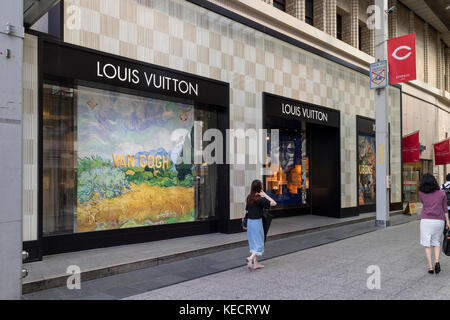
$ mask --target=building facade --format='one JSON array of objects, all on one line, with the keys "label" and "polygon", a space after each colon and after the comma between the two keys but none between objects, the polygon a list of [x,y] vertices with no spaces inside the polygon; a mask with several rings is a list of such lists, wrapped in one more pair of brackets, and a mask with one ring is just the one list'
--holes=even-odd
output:
[{"label": "building facade", "polygon": [[[56,17],[30,28],[25,38],[24,67],[24,157],[23,212],[25,245],[36,259],[48,254],[212,232],[238,232],[246,198],[253,179],[262,179],[265,189],[280,205],[273,215],[312,214],[341,218],[375,210],[375,121],[374,92],[369,89],[368,66],[374,59],[374,34],[366,26],[368,1],[283,1],[237,0],[233,1],[175,0],[164,1],[104,0],[93,1],[67,0],[60,3]],[[402,169],[401,138],[409,129],[406,118],[416,98],[429,107],[443,125],[438,134],[448,129],[448,92],[430,86],[424,89],[421,83],[389,87],[390,168],[391,178],[390,201],[392,209],[402,209]],[[257,142],[255,137],[237,136],[234,143],[223,148],[229,163],[212,165],[205,163],[184,167],[175,160],[186,156],[179,147],[191,144],[190,136],[207,135],[208,129],[216,129],[226,137],[227,130],[267,130],[267,162],[258,166],[249,151]],[[271,167],[270,142],[275,129],[279,130],[280,169],[264,177],[262,169]],[[169,139],[175,129],[183,129],[178,142]],[[441,58],[441,87],[448,77]],[[401,23],[397,22],[396,32],[401,35]],[[203,126],[196,129],[195,122],[201,122]]]}]

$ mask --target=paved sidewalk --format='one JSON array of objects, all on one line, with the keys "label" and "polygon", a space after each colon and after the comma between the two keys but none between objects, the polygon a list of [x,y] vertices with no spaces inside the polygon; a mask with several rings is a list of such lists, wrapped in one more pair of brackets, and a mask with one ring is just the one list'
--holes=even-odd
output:
[{"label": "paved sidewalk", "polygon": [[[424,249],[419,243],[419,221],[412,222],[365,234],[332,243],[264,261],[265,269],[250,272],[243,266],[224,272],[155,290],[128,298],[137,300],[146,299],[272,299],[419,299],[450,299],[450,257],[441,255],[442,272],[438,275],[428,275]],[[369,265],[378,265],[381,270],[381,290],[369,290],[366,285],[369,275],[366,271]]]},{"label": "paved sidewalk", "polygon": [[[248,255],[248,245],[240,247],[160,265],[125,273],[88,281],[82,277],[81,290],[68,290],[66,286],[44,290],[24,295],[24,299],[120,299],[157,289],[218,273],[243,266],[245,259]],[[266,243],[264,257],[269,259],[326,244],[377,230],[373,221],[366,221],[342,226],[320,231],[299,235],[277,240],[273,240]],[[411,222],[416,220],[417,216],[396,215],[390,219],[393,225]]]},{"label": "paved sidewalk", "polygon": [[[135,244],[46,256],[42,261],[24,264],[30,274],[23,280],[23,292],[28,293],[65,285],[67,277],[66,269],[70,265],[78,265],[82,271],[82,280],[91,280],[150,267],[162,264],[234,248],[246,246],[247,242],[246,232],[227,234],[216,233]],[[375,213],[366,213],[356,217],[340,219],[308,215],[277,219],[273,220],[268,239],[273,240],[339,226],[351,224],[374,219]]]}]

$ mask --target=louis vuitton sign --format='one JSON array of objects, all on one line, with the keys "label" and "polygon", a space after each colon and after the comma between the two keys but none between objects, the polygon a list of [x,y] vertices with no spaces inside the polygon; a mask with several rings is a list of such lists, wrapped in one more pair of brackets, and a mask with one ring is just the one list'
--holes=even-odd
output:
[{"label": "louis vuitton sign", "polygon": [[330,126],[339,127],[340,120],[339,111],[326,108],[303,102],[294,100],[271,94],[265,93],[263,94],[264,112],[266,115],[297,120],[304,120],[306,121]]},{"label": "louis vuitton sign", "polygon": [[94,82],[103,85],[125,88],[181,98],[207,104],[225,107],[229,107],[229,84],[222,82],[205,78],[166,68],[128,59],[124,59],[112,55],[75,46],[44,41],[43,50],[43,66],[44,74],[80,81]]}]

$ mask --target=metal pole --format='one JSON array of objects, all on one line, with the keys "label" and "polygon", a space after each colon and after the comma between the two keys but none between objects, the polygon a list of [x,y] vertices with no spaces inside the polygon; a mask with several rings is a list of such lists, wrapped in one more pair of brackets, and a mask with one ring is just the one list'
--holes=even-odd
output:
[{"label": "metal pole", "polygon": [[[388,114],[387,110],[388,102],[388,87],[380,89],[377,89],[375,94],[376,124],[377,161],[376,170],[376,226],[383,228],[389,226],[389,193],[388,184],[389,174],[388,169],[390,160],[389,155]],[[379,14],[376,18],[381,20],[375,29],[375,56],[378,61],[387,60],[387,45],[388,21],[386,12],[388,5],[388,0],[376,0],[375,5],[380,9]]]},{"label": "metal pole", "polygon": [[23,31],[23,1],[11,0],[1,0],[0,5],[0,68],[1,72],[0,83],[0,161],[1,165],[0,170],[0,294],[0,300],[21,299],[22,282],[21,278],[22,274],[22,103],[22,99]]}]

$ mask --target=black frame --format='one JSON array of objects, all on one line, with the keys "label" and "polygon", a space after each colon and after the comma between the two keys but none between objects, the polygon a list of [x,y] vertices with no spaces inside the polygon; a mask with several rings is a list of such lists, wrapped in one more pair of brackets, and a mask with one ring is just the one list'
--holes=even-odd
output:
[{"label": "black frame", "polygon": [[[157,69],[190,79],[200,81],[206,81],[213,86],[221,86],[223,94],[216,97],[222,102],[223,106],[213,106],[222,112],[217,112],[219,127],[223,132],[229,127],[229,84],[227,83],[174,70],[85,48],[64,43],[52,37],[38,37],[38,133],[39,137],[38,154],[39,163],[38,176],[38,240],[28,243],[26,247],[33,250],[39,256],[29,260],[41,260],[44,255],[106,247],[174,238],[217,232],[231,233],[229,191],[229,164],[218,165],[218,182],[217,194],[221,195],[217,213],[215,218],[208,220],[157,226],[140,227],[125,229],[98,231],[50,236],[43,237],[43,193],[42,188],[43,168],[42,164],[43,154],[42,128],[43,120],[42,116],[43,104],[43,85],[45,81],[57,80],[50,75],[44,74],[44,45],[56,45],[71,50],[77,50],[81,52],[93,53],[99,56],[114,59],[118,59],[126,63]],[[115,87],[114,90],[134,94],[138,93],[142,96],[150,96],[155,98],[170,97],[170,100],[176,100],[193,103],[195,107],[206,108],[207,104],[190,100],[175,98],[171,96],[152,93],[121,87]],[[59,78],[61,84],[68,83],[82,83],[68,75],[63,79]],[[104,89],[112,89],[110,85],[103,85],[97,82],[90,82],[89,86]],[[224,145],[224,156],[226,150]]]},{"label": "black frame", "polygon": [[[319,123],[313,120],[303,118],[298,120],[304,120],[306,123],[306,132],[310,131],[310,125],[321,125],[336,128],[338,132],[336,139],[337,147],[339,151],[341,148],[340,129],[341,131],[340,119],[340,110],[333,109],[285,97],[265,92],[262,92],[262,99],[263,129],[269,129],[268,119],[271,118],[286,119],[282,117],[267,113],[267,98],[274,99],[291,103],[295,105],[300,105],[309,107],[336,115],[337,117],[329,124]],[[313,211],[312,195],[311,197],[311,204],[307,207],[280,210],[275,217],[282,217],[299,215],[304,214],[313,214],[312,209]],[[342,218],[354,215],[345,208],[342,208],[341,193],[341,177],[340,172],[336,175],[339,182],[336,191],[338,194],[338,205],[339,211],[337,215]],[[342,160],[340,151],[336,154],[339,162],[339,167]],[[310,150],[311,146],[310,138],[307,141],[307,149]],[[309,173],[310,183],[313,173],[311,169]],[[313,160],[310,152],[310,167]],[[265,177],[263,177],[263,183],[265,183]],[[296,120],[287,120],[291,122]]]}]

